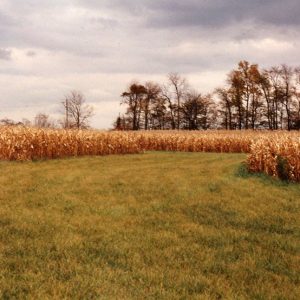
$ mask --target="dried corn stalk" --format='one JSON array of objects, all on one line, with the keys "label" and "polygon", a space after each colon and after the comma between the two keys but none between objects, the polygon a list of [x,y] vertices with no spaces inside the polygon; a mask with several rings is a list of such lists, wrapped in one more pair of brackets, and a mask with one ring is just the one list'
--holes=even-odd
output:
[{"label": "dried corn stalk", "polygon": [[240,131],[199,131],[195,132],[179,131],[118,132],[89,131],[41,129],[33,128],[0,126],[0,160],[25,160],[48,159],[76,156],[93,155],[125,154],[138,153],[149,150],[154,151],[213,152],[240,153],[249,153],[247,161],[249,170],[255,172],[264,172],[272,176],[285,177],[290,180],[300,181],[300,133],[296,132]]}]

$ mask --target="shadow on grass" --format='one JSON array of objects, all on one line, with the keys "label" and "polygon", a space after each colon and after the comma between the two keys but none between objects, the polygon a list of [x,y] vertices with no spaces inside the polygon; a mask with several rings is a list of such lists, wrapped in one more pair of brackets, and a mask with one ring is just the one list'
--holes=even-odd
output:
[{"label": "shadow on grass", "polygon": [[247,166],[246,162],[243,162],[238,168],[235,174],[238,177],[247,179],[251,178],[255,178],[260,179],[263,183],[268,184],[284,187],[292,185],[297,185],[297,183],[292,182],[288,180],[284,180],[274,177],[271,176],[261,172],[257,173],[253,172],[250,172]]}]

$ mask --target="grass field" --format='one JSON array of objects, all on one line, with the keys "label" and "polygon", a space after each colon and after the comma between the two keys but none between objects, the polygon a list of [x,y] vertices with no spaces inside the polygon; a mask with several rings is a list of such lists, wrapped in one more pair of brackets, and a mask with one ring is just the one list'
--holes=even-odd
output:
[{"label": "grass field", "polygon": [[262,175],[249,175],[240,167],[246,156],[241,154],[186,153],[151,152],[143,154],[120,156],[94,157],[33,162],[0,162],[0,294],[3,299],[62,299],[146,299],[300,299],[300,185],[281,182]]}]

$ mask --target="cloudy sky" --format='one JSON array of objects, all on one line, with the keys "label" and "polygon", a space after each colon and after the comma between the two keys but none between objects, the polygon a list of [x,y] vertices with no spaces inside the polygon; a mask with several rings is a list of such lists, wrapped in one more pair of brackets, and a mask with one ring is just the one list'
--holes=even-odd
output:
[{"label": "cloudy sky", "polygon": [[20,120],[24,117],[32,119],[37,112],[45,112],[57,118],[60,113],[60,103],[69,91],[75,89],[83,92],[88,102],[94,106],[96,114],[92,121],[93,126],[99,128],[109,128],[120,110],[120,94],[133,79],[164,81],[167,73],[178,72],[186,76],[191,84],[200,91],[207,92],[224,83],[228,72],[242,59],[257,63],[264,67],[284,63],[299,65],[300,59],[300,0],[120,0],[0,0],[0,119],[5,117]]}]

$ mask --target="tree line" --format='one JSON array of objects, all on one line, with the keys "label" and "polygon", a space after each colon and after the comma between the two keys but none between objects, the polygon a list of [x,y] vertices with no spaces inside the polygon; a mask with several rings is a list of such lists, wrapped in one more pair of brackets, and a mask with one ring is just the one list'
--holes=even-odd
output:
[{"label": "tree line", "polygon": [[285,129],[289,130],[300,129],[300,69],[288,66],[284,64],[266,69],[262,69],[256,64],[251,64],[247,61],[241,61],[236,68],[228,73],[225,86],[216,88],[212,93],[202,94],[190,86],[184,77],[176,73],[168,74],[166,83],[147,82],[143,84],[135,82],[129,85],[128,89],[121,94],[121,104],[126,106],[126,114],[118,116],[114,124],[114,130],[150,130],[181,129],[190,130],[223,129],[233,130],[240,129],[267,129],[272,130]]}]

